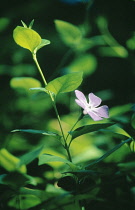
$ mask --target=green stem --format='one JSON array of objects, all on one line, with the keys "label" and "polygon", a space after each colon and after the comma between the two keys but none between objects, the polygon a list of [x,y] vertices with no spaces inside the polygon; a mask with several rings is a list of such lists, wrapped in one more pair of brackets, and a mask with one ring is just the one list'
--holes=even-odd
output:
[{"label": "green stem", "polygon": [[[67,144],[65,136],[63,130],[61,123],[60,117],[55,103],[54,99],[52,100],[54,109],[57,116],[57,117],[61,131],[63,139],[64,139],[64,148],[66,149],[68,156],[70,162],[72,162],[72,160],[68,145]],[[49,96],[52,98],[52,95]]]},{"label": "green stem", "polygon": [[[71,129],[66,137],[66,143],[67,141],[67,140],[70,134],[70,132],[72,132],[75,127],[80,120],[82,119],[83,115],[81,114]],[[70,147],[72,140],[73,139],[71,139],[68,145],[68,149]]]},{"label": "green stem", "polygon": [[46,87],[47,83],[46,80],[41,69],[39,64],[37,60],[36,54],[33,53],[32,56],[33,54],[33,59],[38,69],[43,81]]},{"label": "green stem", "polygon": [[[71,154],[70,153],[69,148],[66,141],[63,130],[60,117],[58,112],[54,98],[51,92],[50,91],[48,92],[52,102],[52,104],[54,108],[58,121],[62,135],[64,142],[64,148],[66,149],[69,161],[72,162]],[[43,81],[45,86],[47,85],[47,82],[43,73],[41,69],[37,59],[36,54],[33,53],[33,59],[38,69]]]}]

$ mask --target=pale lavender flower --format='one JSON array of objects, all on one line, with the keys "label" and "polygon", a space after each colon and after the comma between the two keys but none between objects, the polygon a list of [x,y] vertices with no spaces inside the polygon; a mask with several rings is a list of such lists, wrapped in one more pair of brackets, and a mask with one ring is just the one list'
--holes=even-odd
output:
[{"label": "pale lavender flower", "polygon": [[92,93],[89,93],[88,98],[89,98],[89,102],[87,102],[85,95],[80,91],[79,90],[75,90],[75,94],[77,98],[76,100],[75,98],[75,101],[78,105],[84,109],[83,112],[83,114],[87,114],[95,121],[103,120],[103,118],[109,118],[108,107],[109,106],[105,105],[99,107],[100,103],[101,105],[102,100],[98,97]]}]

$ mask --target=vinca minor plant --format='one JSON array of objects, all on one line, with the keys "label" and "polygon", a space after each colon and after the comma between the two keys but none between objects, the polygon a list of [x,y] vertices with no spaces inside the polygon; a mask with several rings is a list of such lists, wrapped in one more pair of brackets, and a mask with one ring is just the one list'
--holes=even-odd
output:
[{"label": "vinca minor plant", "polygon": [[[109,162],[108,158],[117,156],[118,152],[122,158],[120,160],[124,161],[125,156],[133,152],[135,131],[129,122],[124,122],[110,115],[111,112],[107,105],[100,105],[102,101],[100,97],[97,96],[89,90],[88,99],[85,96],[79,89],[83,79],[83,72],[79,71],[71,72],[56,78],[48,82],[46,76],[46,72],[41,68],[37,58],[37,52],[43,47],[50,44],[50,41],[42,38],[36,31],[32,29],[34,21],[31,21],[28,27],[22,20],[22,26],[18,26],[14,29],[13,34],[14,41],[20,46],[29,50],[41,77],[43,85],[36,78],[28,77],[13,77],[10,83],[12,87],[17,88],[22,84],[27,84],[32,94],[34,91],[41,92],[48,97],[54,110],[59,127],[58,131],[50,130],[40,130],[19,128],[15,128],[12,133],[21,132],[44,135],[54,139],[58,141],[62,148],[64,156],[57,155],[45,152],[45,143],[43,142],[36,148],[19,157],[15,157],[4,148],[0,150],[1,166],[7,168],[9,173],[0,175],[0,184],[10,188],[7,195],[8,199],[8,207],[18,209],[60,210],[81,210],[96,209],[109,205],[113,201],[113,196],[119,194],[120,204],[123,198],[122,190],[118,182],[132,184],[135,179],[134,175],[135,161],[119,162]],[[97,158],[89,158],[85,161],[81,160],[81,153],[80,156],[80,161],[76,162],[76,156],[72,154],[72,146],[74,141],[77,141],[77,138],[81,139],[80,144],[83,144],[84,135],[92,134],[98,137],[103,136],[103,139],[116,137],[117,143],[113,147],[106,150]],[[72,95],[74,104],[78,110],[78,118],[68,131],[66,131],[57,107],[57,101],[60,95],[64,98],[70,91]],[[27,171],[27,166],[33,162],[37,157],[39,167],[53,163],[60,163],[59,171],[59,175],[53,183],[53,179],[49,182],[46,174],[46,186],[43,187],[42,180],[31,175]],[[79,49],[79,45],[84,39],[79,30],[74,26],[63,21],[55,20],[56,27],[61,34],[63,40],[69,41],[70,46],[72,41]],[[66,36],[67,27],[72,28],[74,32],[74,40]],[[123,129],[126,133],[116,132],[116,124]],[[38,189],[38,184],[41,180],[42,189]],[[131,188],[129,193],[134,194],[135,192],[134,188]],[[127,190],[127,185],[122,185],[123,188]],[[115,193],[115,184],[118,191]],[[109,187],[113,190],[110,193]],[[89,155],[92,150],[88,150]],[[133,115],[132,120],[133,123],[134,116]],[[61,24],[62,29],[59,28]],[[56,146],[56,153],[58,149]],[[53,168],[53,164],[50,166]],[[108,206],[107,209],[111,208]]]}]

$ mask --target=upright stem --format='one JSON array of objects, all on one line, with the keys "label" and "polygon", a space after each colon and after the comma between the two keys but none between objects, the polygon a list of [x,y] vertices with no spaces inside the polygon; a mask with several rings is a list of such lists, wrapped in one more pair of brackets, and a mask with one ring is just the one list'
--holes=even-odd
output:
[{"label": "upright stem", "polygon": [[45,85],[46,87],[47,83],[47,82],[44,76],[39,64],[37,60],[36,54],[33,53],[33,58],[34,62],[35,62],[40,74]]},{"label": "upright stem", "polygon": [[[64,146],[65,150],[66,149],[69,161],[72,162],[72,160],[68,145],[67,146],[66,138],[65,138],[62,126],[60,117],[58,112],[54,98],[51,92],[49,90],[49,95],[51,99],[52,103],[53,106],[57,117],[60,128],[64,142],[65,145]],[[37,60],[36,54],[33,54],[33,59],[36,64],[37,67],[41,76],[45,86],[47,85],[47,82],[43,73]]]},{"label": "upright stem", "polygon": [[[82,119],[83,115],[81,114],[75,123],[72,127],[67,136],[66,137],[66,143],[68,138],[70,134],[70,133],[75,127],[80,120]],[[73,139],[71,139],[68,145],[68,149],[70,147],[72,140]]]},{"label": "upright stem", "polygon": [[[54,100],[55,99],[52,100],[54,109],[57,116],[57,117],[61,131],[64,141],[64,145],[65,143],[64,148],[66,149],[68,156],[70,162],[72,162],[72,160],[68,145],[67,144],[65,136],[63,130],[61,123],[60,117],[55,103]],[[51,95],[50,95],[51,97],[53,96]],[[50,94],[51,94],[51,93],[50,92]]]}]

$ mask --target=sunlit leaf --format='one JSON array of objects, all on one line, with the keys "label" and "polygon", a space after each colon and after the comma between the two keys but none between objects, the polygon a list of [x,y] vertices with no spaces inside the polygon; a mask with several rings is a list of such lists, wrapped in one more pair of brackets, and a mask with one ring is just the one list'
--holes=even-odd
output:
[{"label": "sunlit leaf", "polygon": [[51,43],[50,42],[50,41],[45,39],[41,39],[41,43],[36,47],[35,51],[37,51],[41,48]]},{"label": "sunlit leaf", "polygon": [[26,24],[21,20],[21,22],[24,28],[28,28]]},{"label": "sunlit leaf", "polygon": [[61,38],[65,44],[72,47],[78,43],[79,43],[82,37],[82,34],[79,28],[76,26],[70,23],[60,20],[55,20],[55,25],[56,29],[60,35]]},{"label": "sunlit leaf", "polygon": [[101,129],[103,129],[113,125],[115,123],[102,123],[100,124],[94,124],[88,125],[81,127],[78,128],[71,132],[70,133],[71,137],[72,135],[72,139],[74,139],[78,137],[87,133],[88,133],[100,130]]},{"label": "sunlit leaf", "polygon": [[38,164],[40,165],[45,164],[51,162],[60,162],[65,163],[71,166],[72,168],[76,166],[75,165],[66,159],[61,157],[49,154],[43,154],[41,155],[40,155],[39,159],[39,163]]},{"label": "sunlit leaf", "polygon": [[40,80],[39,82],[37,79],[30,77],[15,77],[11,79],[10,82],[10,86],[15,89],[18,88],[24,89],[26,90],[30,90],[28,89],[35,87],[33,88],[37,87],[40,88],[38,87],[42,87],[41,86]]},{"label": "sunlit leaf", "polygon": [[75,72],[77,73],[68,74],[57,78],[48,83],[48,86],[47,84],[46,89],[52,92],[56,95],[60,93],[69,92],[73,91],[81,84],[82,80],[82,72]]},{"label": "sunlit leaf", "polygon": [[26,167],[27,166],[23,165],[20,167],[18,167],[18,164],[20,160],[18,160],[20,159],[16,157],[10,153],[4,148],[3,147],[0,151],[0,166],[4,168],[8,171],[10,172],[18,170],[17,171],[23,172],[21,173],[26,173]]},{"label": "sunlit leaf", "polygon": [[41,43],[41,38],[39,34],[35,31],[33,29],[21,27],[22,26],[18,26],[14,29],[13,33],[13,37],[16,43],[22,47],[27,49],[31,51],[33,53],[36,47],[37,48]]}]

